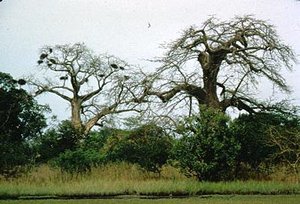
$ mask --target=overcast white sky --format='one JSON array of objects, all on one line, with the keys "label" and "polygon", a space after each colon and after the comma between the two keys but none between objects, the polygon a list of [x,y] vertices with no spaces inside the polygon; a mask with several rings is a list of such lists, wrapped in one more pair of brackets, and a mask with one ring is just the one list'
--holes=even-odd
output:
[{"label": "overcast white sky", "polygon": [[[181,31],[191,25],[199,25],[211,15],[224,19],[229,19],[237,15],[253,14],[258,18],[266,20],[275,25],[282,40],[293,47],[300,62],[300,2],[295,0],[185,0],[66,0],[3,0],[0,4],[0,71],[9,73],[16,78],[33,73],[37,71],[36,62],[39,56],[39,49],[45,45],[50,45],[83,42],[97,53],[107,53],[115,55],[133,64],[138,64],[146,69],[154,68],[152,64],[143,60],[161,56],[163,50],[159,47],[163,43],[168,42],[179,37]],[[294,92],[289,97],[295,100],[296,105],[300,105],[300,91],[299,87],[300,75],[300,64],[297,64],[293,73],[283,73]],[[56,115],[61,119],[66,119],[69,115],[65,114],[66,108],[60,99],[54,96],[38,98],[41,103],[48,102]],[[270,92],[261,85],[262,94]],[[150,22],[151,27],[147,28]]]}]

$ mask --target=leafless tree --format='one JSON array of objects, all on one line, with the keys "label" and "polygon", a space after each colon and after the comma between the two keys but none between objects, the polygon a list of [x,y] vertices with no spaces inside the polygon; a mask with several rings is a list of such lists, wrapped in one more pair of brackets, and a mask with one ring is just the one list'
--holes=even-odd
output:
[{"label": "leafless tree", "polygon": [[290,92],[289,88],[281,73],[282,69],[292,70],[292,65],[296,60],[295,55],[292,49],[281,41],[278,36],[274,27],[265,21],[256,19],[252,16],[244,16],[242,17],[236,17],[229,21],[221,21],[213,17],[204,22],[200,28],[193,26],[185,30],[180,38],[165,46],[166,52],[164,56],[156,61],[160,62],[162,65],[157,69],[156,74],[152,76],[153,83],[152,88],[148,93],[156,96],[169,107],[174,109],[180,105],[188,107],[190,114],[194,103],[197,107],[201,104],[226,111],[227,107],[235,107],[240,110],[244,110],[250,113],[268,108],[268,107],[260,103],[255,99],[254,95],[259,83],[262,78],[266,79],[283,92]]},{"label": "leafless tree", "polygon": [[138,82],[145,76],[142,72],[137,71],[135,67],[129,65],[125,62],[113,56],[105,55],[96,55],[82,43],[78,43],[73,45],[65,45],[47,46],[42,49],[38,63],[40,67],[46,71],[43,80],[32,79],[28,82],[36,88],[35,96],[46,92],[51,93],[61,98],[69,103],[71,107],[71,120],[74,127],[78,130],[86,134],[96,125],[100,123],[109,115],[131,111],[138,111],[142,110],[136,106],[141,103],[146,101],[146,87]]}]

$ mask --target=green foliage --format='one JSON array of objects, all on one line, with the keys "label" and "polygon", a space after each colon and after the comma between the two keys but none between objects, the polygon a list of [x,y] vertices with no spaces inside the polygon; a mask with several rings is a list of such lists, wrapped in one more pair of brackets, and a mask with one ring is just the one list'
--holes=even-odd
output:
[{"label": "green foliage", "polygon": [[20,88],[17,88],[17,81],[12,78],[9,74],[0,73],[0,138],[1,136],[0,145],[0,174],[7,176],[13,176],[25,169],[25,167],[33,162],[36,156],[32,143],[33,140],[41,135],[41,131],[46,125],[46,120],[43,113],[48,110],[46,107],[40,105],[24,90]]},{"label": "green foliage", "polygon": [[154,124],[147,124],[142,126],[131,131],[119,131],[114,134],[108,141],[104,149],[106,156],[106,161],[124,161],[137,164],[142,168],[148,171],[157,172],[159,173],[161,168],[167,161],[169,157],[172,146],[172,140],[168,134],[160,127]]},{"label": "green foliage", "polygon": [[67,172],[72,174],[76,173],[77,174],[83,173],[90,172],[92,167],[97,165],[100,163],[98,162],[102,160],[100,153],[92,149],[88,150],[82,149],[83,148],[78,148],[78,149],[71,151],[73,150],[68,150],[63,153],[59,155],[59,157],[55,159],[55,165],[59,167],[62,171]]},{"label": "green foliage", "polygon": [[63,153],[67,150],[75,150],[78,145],[81,138],[81,134],[76,131],[72,125],[71,122],[66,120],[67,121],[62,121],[58,126],[57,128],[53,128],[46,131],[37,141],[37,148],[39,155],[38,162],[46,162],[50,160],[59,156],[59,154]]},{"label": "green foliage", "polygon": [[98,131],[94,131],[90,132],[86,138],[85,139],[82,145],[83,148],[88,150],[90,149],[97,150],[97,151],[103,148],[103,147],[106,143],[109,137],[113,134],[114,130],[115,129],[106,128],[104,128]]},{"label": "green foliage", "polygon": [[89,172],[93,166],[97,166],[103,163],[104,157],[100,152],[100,150],[104,145],[107,139],[111,135],[112,130],[108,129],[103,129],[98,132],[92,132],[87,135],[85,139],[79,142],[80,134],[78,134],[69,121],[64,121],[58,128],[56,131],[52,130],[48,132],[48,133],[44,139],[44,143],[40,147],[40,151],[44,153],[43,161],[48,161],[52,159],[54,165],[60,168],[63,172],[67,172],[72,174],[76,174]]},{"label": "green foliage", "polygon": [[270,157],[276,150],[268,145],[268,138],[265,132],[267,129],[268,125],[267,125],[269,117],[264,117],[267,115],[248,115],[244,114],[246,115],[241,115],[236,119],[232,122],[231,128],[236,138],[241,144],[241,148],[238,155],[237,161],[238,165],[241,163],[248,164],[251,168],[251,169],[257,170],[261,163],[265,162],[266,163]]},{"label": "green foliage", "polygon": [[237,154],[240,148],[239,144],[232,135],[228,126],[229,118],[220,111],[204,107],[201,107],[201,116],[192,116],[181,122],[178,128],[178,133],[182,136],[178,140],[174,148],[174,154],[175,158],[178,162],[177,164],[187,176],[194,176],[198,178],[198,180],[217,181],[231,179]]},{"label": "green foliage", "polygon": [[287,130],[296,126],[299,124],[299,120],[290,114],[284,113],[284,114],[277,112],[265,113],[267,112],[263,112],[251,115],[245,114],[241,115],[231,123],[231,129],[235,137],[241,145],[241,148],[238,155],[237,160],[237,168],[236,170],[238,174],[241,163],[248,165],[252,170],[259,172],[259,168],[261,164],[267,165],[271,165],[275,164],[281,161],[272,159],[278,151],[278,147],[275,145],[270,145],[270,136],[267,132],[271,126],[283,128]]}]

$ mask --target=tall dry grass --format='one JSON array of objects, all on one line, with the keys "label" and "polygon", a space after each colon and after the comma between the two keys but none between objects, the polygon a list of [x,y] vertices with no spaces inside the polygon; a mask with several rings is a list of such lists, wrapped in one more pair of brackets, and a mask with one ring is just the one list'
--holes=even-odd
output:
[{"label": "tall dry grass", "polygon": [[[176,168],[169,166],[164,166],[160,174],[145,171],[138,167],[137,165],[125,163],[112,164],[106,164],[108,165],[92,168],[91,172],[84,174],[70,174],[61,172],[58,168],[52,168],[47,165],[42,165],[33,169],[32,171],[18,178],[15,178],[9,181],[13,183],[43,184],[60,183],[64,183],[68,181],[73,182],[79,182],[91,180],[106,181],[133,181],[160,180],[186,180],[187,178],[179,172]],[[4,180],[2,178],[2,183]]]},{"label": "tall dry grass", "polygon": [[187,178],[178,172],[178,170],[169,166],[164,167],[160,175],[143,171],[138,166],[124,163],[112,164],[92,169],[89,174],[81,175],[73,175],[62,173],[60,170],[51,168],[46,165],[38,167],[29,173],[19,178],[10,180],[0,180],[0,198],[27,196],[56,196],[105,195],[188,195],[211,194],[281,194],[300,193],[300,185],[296,183],[288,182],[265,181],[261,182],[257,181],[241,181],[213,183],[209,182],[199,182],[191,178]]}]

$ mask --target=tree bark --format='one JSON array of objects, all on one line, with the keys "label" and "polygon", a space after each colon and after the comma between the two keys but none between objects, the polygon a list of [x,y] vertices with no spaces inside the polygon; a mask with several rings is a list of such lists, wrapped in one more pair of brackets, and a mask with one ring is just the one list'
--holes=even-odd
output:
[{"label": "tree bark", "polygon": [[208,106],[213,108],[222,109],[217,93],[217,79],[219,71],[223,56],[217,55],[213,53],[205,52],[201,52],[198,57],[198,60],[202,68],[203,76],[203,89],[205,93],[205,99],[204,104]]},{"label": "tree bark", "polygon": [[80,114],[81,108],[81,104],[80,100],[79,100],[75,98],[73,98],[71,102],[71,109],[72,113],[71,120],[72,124],[77,131],[81,132],[83,131],[83,127],[81,119],[81,112]]}]

